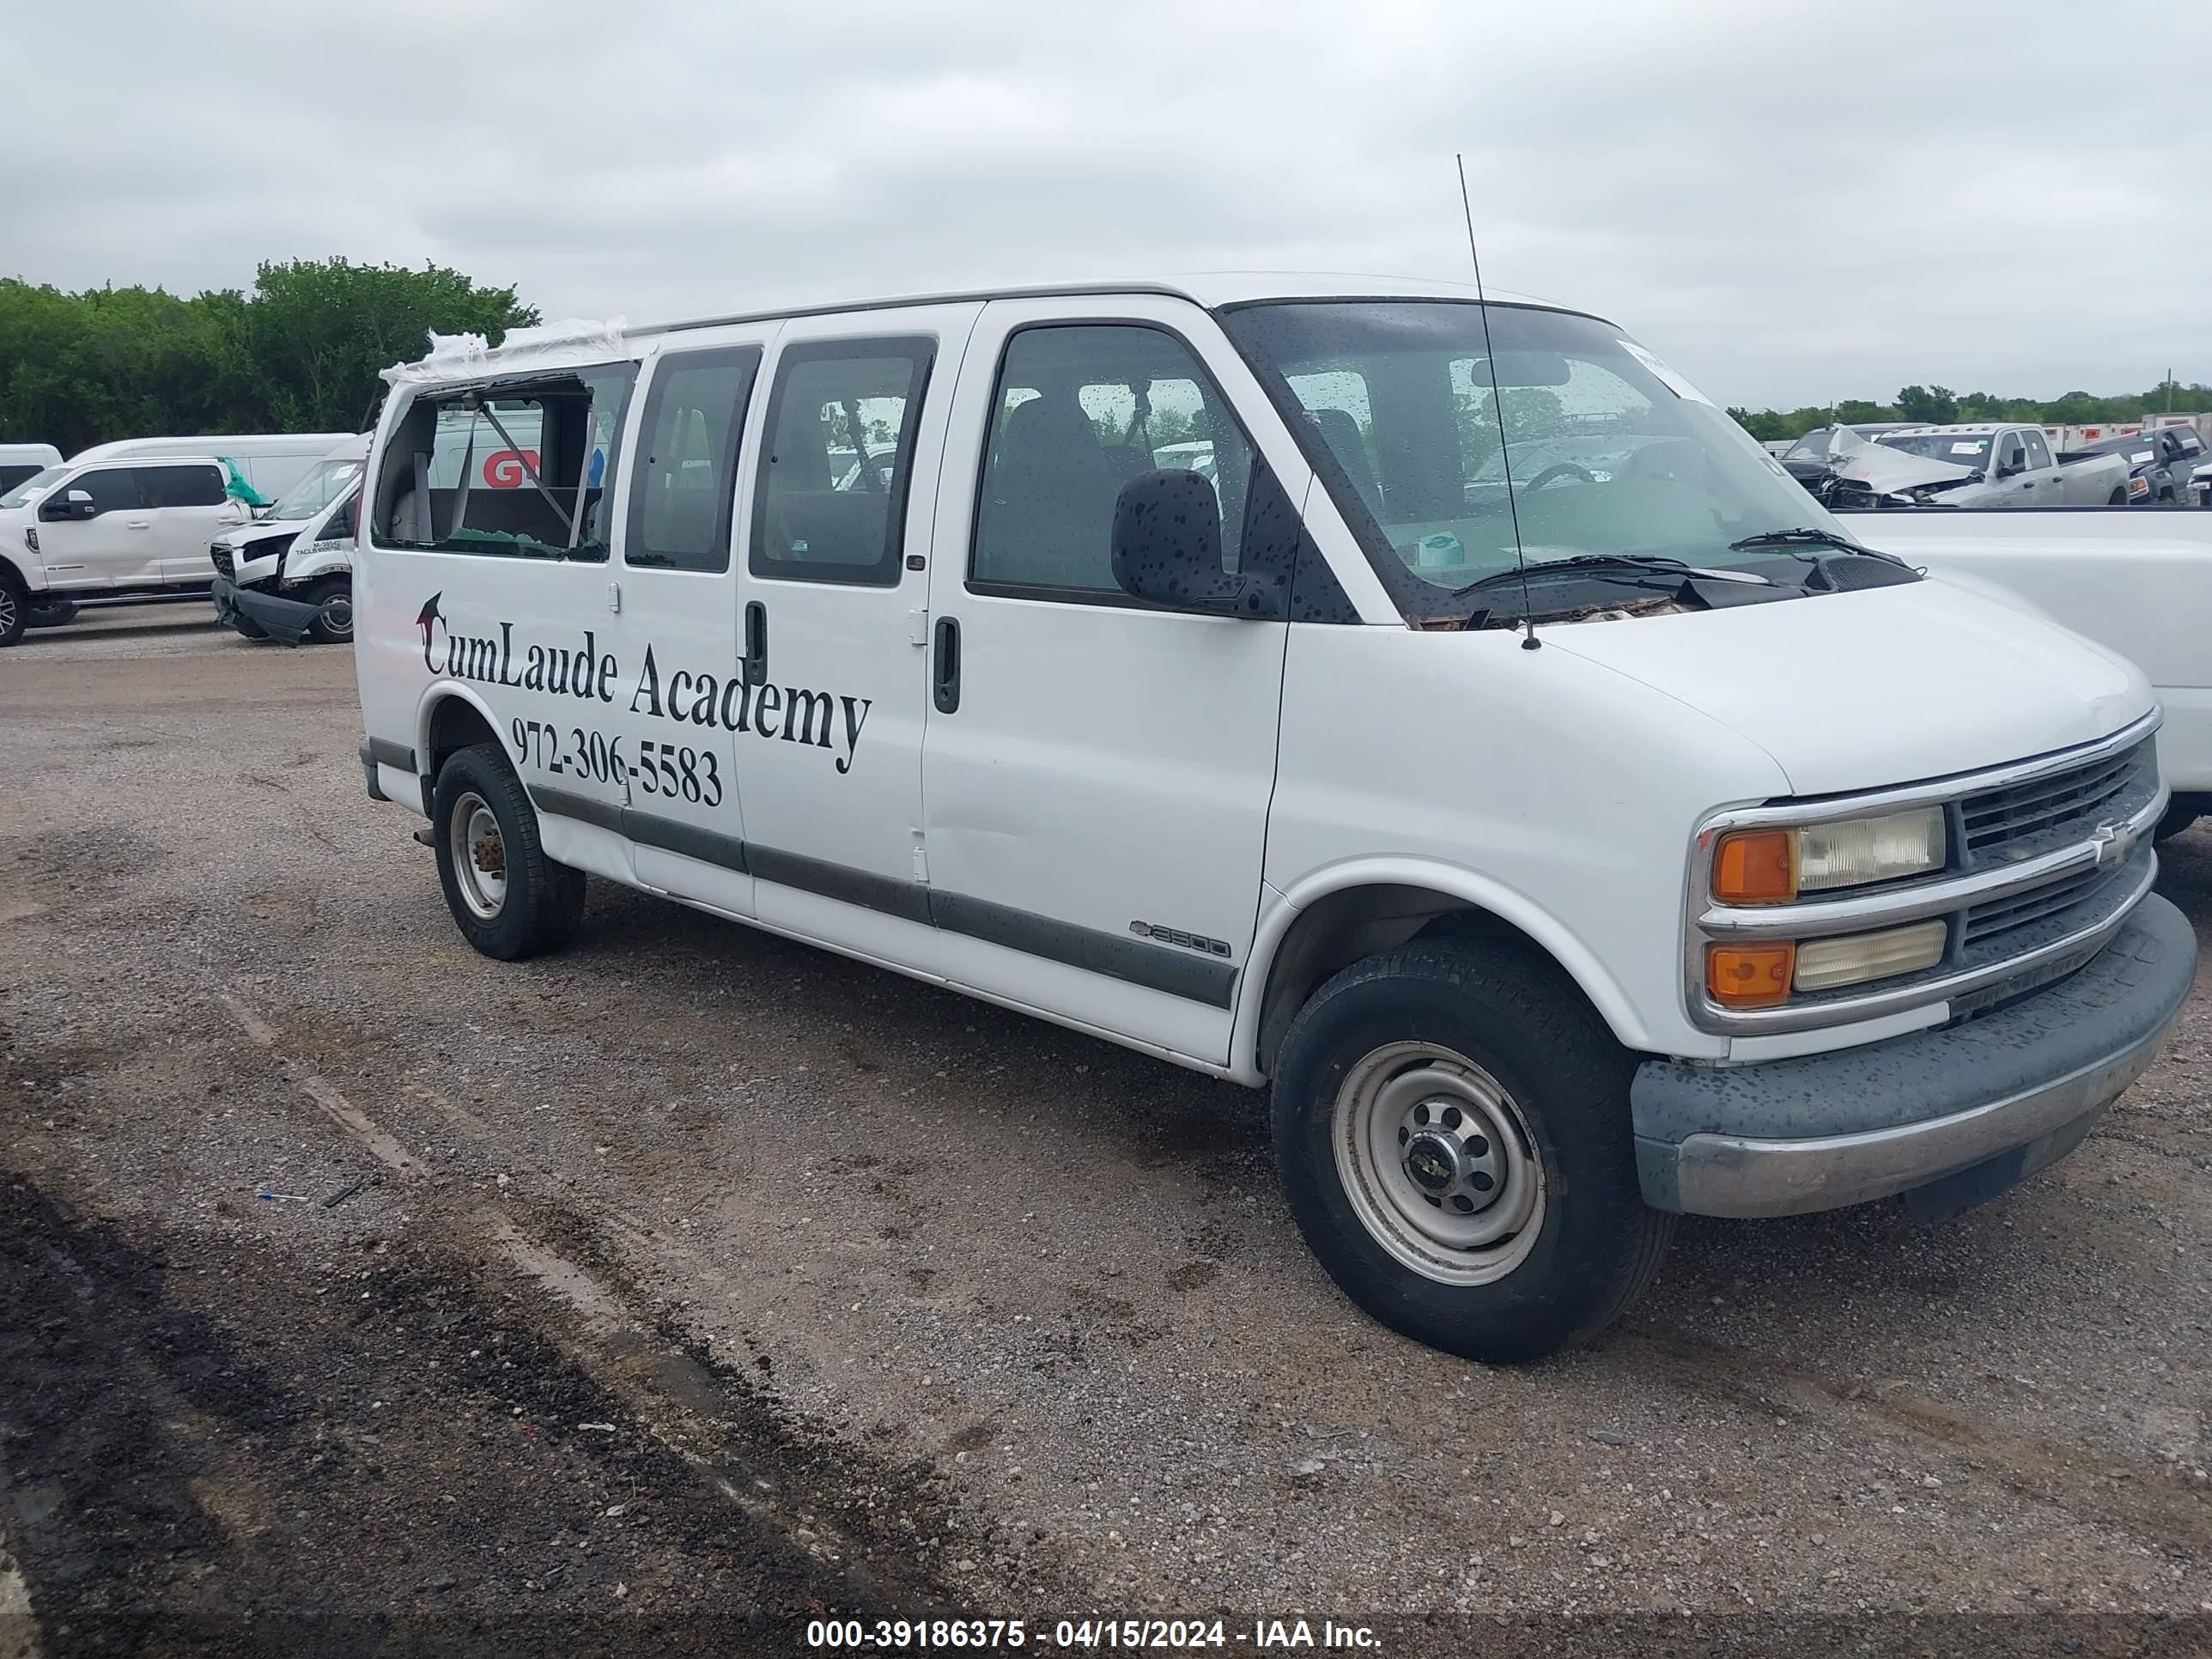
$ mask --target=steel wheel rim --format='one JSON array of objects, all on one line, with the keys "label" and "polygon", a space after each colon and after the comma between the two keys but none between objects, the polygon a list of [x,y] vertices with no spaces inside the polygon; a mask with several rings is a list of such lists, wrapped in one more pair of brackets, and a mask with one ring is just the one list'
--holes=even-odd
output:
[{"label": "steel wheel rim", "polygon": [[1520,1106],[1494,1077],[1462,1054],[1437,1044],[1408,1040],[1376,1048],[1349,1070],[1339,1091],[1333,1110],[1332,1137],[1339,1179],[1362,1226],[1399,1264],[1433,1282],[1460,1286],[1494,1283],[1522,1265],[1541,1233],[1549,1205],[1542,1162]]},{"label": "steel wheel rim", "polygon": [[352,610],[349,597],[339,594],[325,602],[321,610],[320,617],[325,629],[334,635],[349,637],[352,629]]},{"label": "steel wheel rim", "polygon": [[468,909],[481,921],[494,921],[501,912],[507,889],[506,852],[497,818],[482,796],[469,791],[457,798],[449,817],[449,848],[458,889]]}]

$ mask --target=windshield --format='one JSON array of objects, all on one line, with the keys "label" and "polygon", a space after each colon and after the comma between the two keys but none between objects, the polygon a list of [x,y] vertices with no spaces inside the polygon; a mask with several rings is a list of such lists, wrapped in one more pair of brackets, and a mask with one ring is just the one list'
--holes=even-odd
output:
[{"label": "windshield", "polygon": [[1282,302],[1242,307],[1224,317],[1226,329],[1286,414],[1301,415],[1301,441],[1407,616],[1465,615],[1469,603],[1455,591],[1516,566],[1516,521],[1528,566],[1593,555],[1661,556],[1709,569],[1769,564],[1773,549],[1731,550],[1730,543],[1778,530],[1810,526],[1846,539],[1843,528],[1732,419],[1618,328],[1588,317],[1492,304],[1489,330],[1504,404],[1503,441],[1481,307],[1462,301]]},{"label": "windshield", "polygon": [[59,480],[67,469],[64,465],[44,468],[22,482],[3,496],[0,496],[0,508],[13,508],[23,506]]},{"label": "windshield", "polygon": [[1911,434],[1882,435],[1876,440],[1880,444],[1923,458],[1987,471],[1995,434]]},{"label": "windshield", "polygon": [[276,520],[298,520],[313,517],[350,485],[360,474],[362,464],[356,459],[324,460],[282,495],[269,510],[268,518]]}]

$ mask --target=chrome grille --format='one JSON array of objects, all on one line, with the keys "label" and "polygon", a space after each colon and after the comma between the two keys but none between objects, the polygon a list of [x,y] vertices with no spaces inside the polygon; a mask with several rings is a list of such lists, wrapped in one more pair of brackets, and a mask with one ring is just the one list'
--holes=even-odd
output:
[{"label": "chrome grille", "polygon": [[210,554],[216,570],[226,580],[235,580],[235,568],[231,550],[220,542],[210,544]]},{"label": "chrome grille", "polygon": [[1966,915],[1961,943],[1970,950],[2067,909],[2113,876],[2112,872],[2092,869],[2036,889],[1971,908]]},{"label": "chrome grille", "polygon": [[2147,801],[2156,783],[2152,740],[2146,739],[2127,750],[2068,771],[1966,798],[1960,804],[1964,848],[1968,867],[1996,866],[2050,845],[2072,841],[2107,817],[2122,816]]}]

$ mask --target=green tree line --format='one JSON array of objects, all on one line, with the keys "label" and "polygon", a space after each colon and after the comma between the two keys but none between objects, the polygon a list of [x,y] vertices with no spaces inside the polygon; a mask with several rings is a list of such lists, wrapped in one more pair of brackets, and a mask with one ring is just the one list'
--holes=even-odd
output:
[{"label": "green tree line", "polygon": [[2050,400],[2001,397],[1981,392],[1960,393],[1940,385],[1904,386],[1889,404],[1854,399],[1827,405],[1809,405],[1787,411],[1731,407],[1729,412],[1756,438],[1764,441],[1793,440],[1810,430],[1839,422],[1847,424],[1893,421],[1941,424],[1961,422],[2013,422],[2044,425],[2073,425],[2139,420],[2166,410],[2198,412],[2212,410],[2212,386],[2164,381],[2143,393],[2100,396],[2077,390]]},{"label": "green tree line", "polygon": [[149,435],[358,430],[380,386],[378,370],[424,354],[428,331],[485,333],[495,344],[507,329],[540,320],[511,289],[480,286],[461,273],[428,264],[418,270],[331,259],[262,264],[251,290],[218,289],[183,299],[160,289],[106,287],[76,293],[0,278],[0,441],[52,442],[67,456],[99,441]]}]

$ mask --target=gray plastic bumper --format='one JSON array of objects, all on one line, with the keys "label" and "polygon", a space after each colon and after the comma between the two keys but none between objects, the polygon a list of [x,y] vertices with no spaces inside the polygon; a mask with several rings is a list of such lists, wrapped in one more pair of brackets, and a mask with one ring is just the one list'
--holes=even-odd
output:
[{"label": "gray plastic bumper", "polygon": [[245,587],[219,575],[212,582],[210,594],[218,621],[234,626],[242,618],[254,623],[269,637],[296,647],[303,640],[318,611],[316,606]]},{"label": "gray plastic bumper", "polygon": [[2173,904],[2154,894],[2146,898],[2102,951],[2070,977],[2015,1004],[1956,1025],[1825,1054],[1726,1068],[1652,1060],[1638,1069],[1631,1094],[1644,1198],[1656,1208],[1728,1217],[1765,1217],[1815,1212],[1923,1188],[1926,1213],[1948,1212],[1994,1194],[2072,1150],[2100,1113],[2154,1061],[2191,988],[2197,951],[2192,927]]}]

